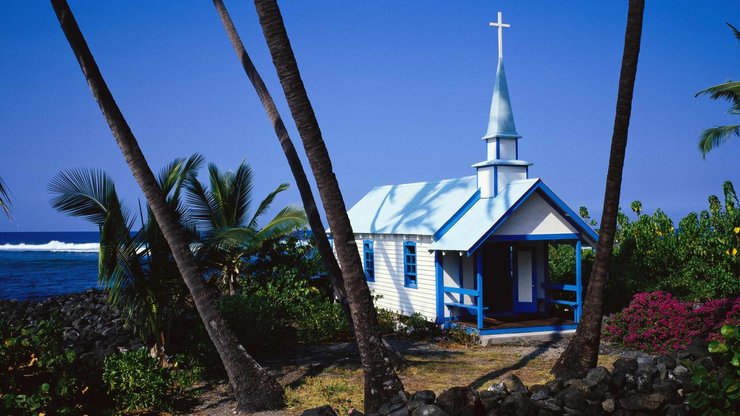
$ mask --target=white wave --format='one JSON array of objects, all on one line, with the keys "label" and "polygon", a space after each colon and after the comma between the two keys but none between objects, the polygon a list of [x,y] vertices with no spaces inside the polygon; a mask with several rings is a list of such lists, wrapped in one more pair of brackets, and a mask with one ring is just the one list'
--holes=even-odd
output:
[{"label": "white wave", "polygon": [[27,244],[23,243],[17,244],[4,244],[0,245],[0,251],[36,251],[59,252],[74,252],[97,253],[99,250],[99,243],[67,243],[53,240],[45,244]]}]

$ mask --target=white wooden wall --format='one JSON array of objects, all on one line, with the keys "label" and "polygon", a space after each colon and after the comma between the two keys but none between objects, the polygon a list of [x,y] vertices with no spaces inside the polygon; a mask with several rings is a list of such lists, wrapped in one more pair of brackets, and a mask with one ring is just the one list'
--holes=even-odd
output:
[{"label": "white wooden wall", "polygon": [[[455,252],[446,252],[443,257],[444,285],[447,287],[473,289],[475,285],[474,262],[473,257],[469,257],[465,254],[461,255]],[[460,303],[460,294],[445,293],[444,302],[451,302]],[[473,297],[469,295],[463,295],[463,303],[468,304],[473,304]],[[460,284],[460,262],[463,262],[463,282],[462,287]],[[445,307],[445,316],[450,316],[449,309]]]},{"label": "white wooden wall", "polygon": [[[377,235],[364,234],[355,236],[360,256],[363,256],[363,240],[373,240],[375,267],[375,282],[367,282],[374,295],[383,295],[376,303],[376,306],[402,314],[408,315],[418,312],[431,321],[436,320],[436,282],[434,254],[429,252],[428,248],[432,241],[431,236],[401,235]],[[403,244],[406,240],[416,242],[417,260],[417,288],[409,288],[404,286],[404,273]]]}]

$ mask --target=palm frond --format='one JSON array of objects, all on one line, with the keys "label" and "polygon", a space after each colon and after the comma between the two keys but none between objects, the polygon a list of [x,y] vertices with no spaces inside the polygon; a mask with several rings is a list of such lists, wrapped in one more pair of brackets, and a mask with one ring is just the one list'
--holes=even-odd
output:
[{"label": "palm frond", "polygon": [[278,194],[285,191],[290,187],[288,183],[281,184],[264,199],[260,204],[257,209],[254,213],[247,227],[249,228],[256,229],[258,226],[258,220],[269,208]]},{"label": "palm frond", "polygon": [[239,166],[233,176],[233,179],[230,187],[232,191],[230,203],[229,215],[226,219],[229,221],[228,226],[236,227],[244,225],[252,202],[252,194],[254,179],[253,172],[250,165],[243,161]]},{"label": "palm frond", "polygon": [[10,208],[11,204],[9,196],[10,192],[2,178],[0,178],[0,209],[6,214],[8,218],[12,220],[13,218]]},{"label": "palm frond", "polygon": [[101,226],[107,217],[110,206],[121,206],[116,193],[114,184],[110,177],[102,170],[88,169],[70,169],[59,173],[49,182],[48,189],[51,193],[57,195],[51,199],[51,205],[57,210],[72,216],[81,217]]},{"label": "palm frond", "polygon": [[190,216],[196,221],[203,231],[208,233],[218,228],[222,214],[218,205],[212,194],[201,182],[194,178],[192,178],[185,183],[186,197],[186,201],[188,205]]},{"label": "palm frond", "polygon": [[734,34],[734,35],[739,42],[740,42],[740,32],[736,27],[731,24],[727,22],[726,24],[730,27]]},{"label": "palm frond", "polygon": [[695,94],[696,97],[703,95],[708,95],[712,100],[722,99],[730,101],[736,104],[740,102],[740,81],[732,81],[713,86],[705,89]]},{"label": "palm frond", "polygon": [[725,143],[733,136],[740,137],[740,125],[732,125],[728,126],[720,126],[713,128],[706,129],[702,134],[699,141],[699,147],[704,158],[712,150],[720,145]]},{"label": "palm frond", "polygon": [[271,221],[256,233],[256,237],[261,241],[280,237],[284,236],[297,229],[305,227],[307,223],[307,218],[305,212],[300,208],[293,206],[287,206],[280,211]]},{"label": "palm frond", "polygon": [[177,158],[160,170],[158,177],[158,182],[164,193],[172,200],[178,200],[180,192],[185,181],[192,177],[197,176],[197,171],[203,164],[205,160],[202,155],[196,153],[187,158]]},{"label": "palm frond", "polygon": [[222,173],[218,167],[211,162],[208,167],[209,179],[210,187],[209,191],[213,202],[213,228],[216,229],[227,225],[227,202],[229,198],[231,178],[233,175],[228,171]]}]

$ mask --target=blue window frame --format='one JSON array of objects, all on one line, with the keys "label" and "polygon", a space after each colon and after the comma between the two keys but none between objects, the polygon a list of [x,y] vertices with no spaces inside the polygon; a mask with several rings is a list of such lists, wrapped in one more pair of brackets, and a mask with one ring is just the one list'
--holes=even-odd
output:
[{"label": "blue window frame", "polygon": [[371,282],[375,282],[374,265],[374,255],[373,240],[363,240],[363,255],[365,275],[367,281]]},{"label": "blue window frame", "polygon": [[416,243],[407,241],[408,242],[404,242],[404,287],[414,288],[418,288],[417,279],[417,260]]}]

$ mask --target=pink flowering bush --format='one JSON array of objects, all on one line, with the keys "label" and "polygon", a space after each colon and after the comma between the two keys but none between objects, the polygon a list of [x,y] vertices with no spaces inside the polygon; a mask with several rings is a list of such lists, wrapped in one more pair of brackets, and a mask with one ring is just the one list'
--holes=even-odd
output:
[{"label": "pink flowering bush", "polygon": [[740,298],[736,298],[713,300],[697,306],[690,302],[683,301],[666,292],[656,291],[636,294],[629,305],[622,311],[607,318],[604,328],[604,339],[631,348],[651,352],[664,353],[685,348],[695,337],[715,339],[722,325],[737,323],[740,318]]}]

